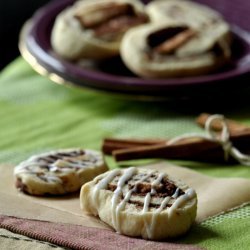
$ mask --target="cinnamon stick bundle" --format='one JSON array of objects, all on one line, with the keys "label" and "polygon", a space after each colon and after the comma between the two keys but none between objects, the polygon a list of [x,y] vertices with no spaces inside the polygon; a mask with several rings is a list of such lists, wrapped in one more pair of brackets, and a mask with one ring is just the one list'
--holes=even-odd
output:
[{"label": "cinnamon stick bundle", "polygon": [[[112,154],[116,161],[122,161],[138,159],[155,158],[175,159],[186,160],[192,160],[212,162],[225,162],[225,154],[220,144],[211,140],[196,138],[184,139],[172,145],[167,145],[168,140],[150,140],[116,139],[107,138],[104,141],[102,149],[105,154]],[[250,128],[244,125],[231,120],[227,120],[230,133],[230,140],[236,148],[245,153],[250,153]],[[198,117],[196,121],[199,125],[204,126],[209,116],[208,114],[203,114]],[[214,122],[212,125],[214,130],[221,130],[221,124]]]}]

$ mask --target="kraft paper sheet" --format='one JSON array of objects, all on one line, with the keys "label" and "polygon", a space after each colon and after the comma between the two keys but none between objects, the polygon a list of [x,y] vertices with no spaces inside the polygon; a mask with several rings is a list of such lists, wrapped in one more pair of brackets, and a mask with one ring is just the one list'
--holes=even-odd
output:
[{"label": "kraft paper sheet", "polygon": [[[13,216],[21,218],[30,219],[41,220],[53,222],[74,224],[103,229],[112,229],[97,218],[83,213],[80,208],[79,201],[79,194],[57,197],[37,197],[26,195],[18,191],[14,185],[13,166],[7,165],[0,165],[0,214],[9,216]],[[168,164],[164,162],[152,165],[146,166],[148,168],[165,171],[172,177],[182,180],[195,189],[198,195],[198,211],[196,221],[198,223],[208,218],[227,211],[241,206],[250,202],[250,180],[241,178],[214,178],[206,176],[189,169]]]}]

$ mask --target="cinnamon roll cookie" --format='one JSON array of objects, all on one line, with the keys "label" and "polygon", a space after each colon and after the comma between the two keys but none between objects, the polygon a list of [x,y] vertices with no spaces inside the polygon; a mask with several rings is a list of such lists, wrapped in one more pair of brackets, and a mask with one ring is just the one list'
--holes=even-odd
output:
[{"label": "cinnamon roll cookie", "polygon": [[52,151],[50,152],[34,156],[16,166],[14,170],[14,174],[16,181],[16,187],[26,193],[33,195],[56,195],[74,192],[80,189],[83,184],[91,180],[96,176],[108,170],[107,166],[105,165],[101,153],[92,150],[74,149],[66,149],[64,150]]},{"label": "cinnamon roll cookie", "polygon": [[122,41],[121,48],[121,56],[126,66],[133,72],[141,77],[156,78],[183,77],[201,75],[207,74],[220,68],[228,62],[231,54],[230,45],[227,41],[228,29],[223,26],[209,26],[205,29],[198,29],[188,24],[164,23],[152,23],[133,28],[126,33]]},{"label": "cinnamon roll cookie", "polygon": [[99,217],[103,221],[115,229],[118,233],[135,237],[142,237],[146,239],[157,240],[178,236],[186,232],[190,227],[196,216],[197,204],[197,197],[195,191],[180,181],[174,180],[165,173],[161,173],[153,170],[135,168],[135,167],[124,169],[119,169],[113,170],[98,176],[94,180],[83,185],[80,196],[80,200],[81,208],[85,211]]},{"label": "cinnamon roll cookie", "polygon": [[138,25],[147,22],[148,18],[144,11],[144,6],[139,0],[82,0],[76,2],[74,5],[61,12],[56,19],[51,36],[51,41],[54,51],[63,57],[67,59],[75,60],[83,58],[94,59],[103,59],[114,56],[119,55],[119,48],[121,39],[124,33],[130,28]]}]

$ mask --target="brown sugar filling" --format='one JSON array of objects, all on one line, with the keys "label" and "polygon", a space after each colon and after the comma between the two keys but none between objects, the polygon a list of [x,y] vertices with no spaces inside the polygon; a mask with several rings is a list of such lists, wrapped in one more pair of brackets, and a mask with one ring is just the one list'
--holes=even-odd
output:
[{"label": "brown sugar filling", "polygon": [[[144,202],[140,200],[136,200],[136,196],[139,197],[144,197],[149,193],[151,192],[152,184],[149,182],[145,181],[134,184],[138,181],[135,181],[136,177],[137,176],[133,176],[134,180],[131,181],[131,180],[127,183],[129,190],[133,189],[136,184],[136,190],[132,193],[131,198],[134,198],[128,201],[128,203],[136,205],[137,208],[142,207],[144,206]],[[159,198],[163,199],[166,197],[174,195],[178,187],[175,184],[168,180],[168,178],[163,178],[160,184],[155,186],[154,187],[155,193],[151,194],[152,199],[153,198]],[[117,186],[117,182],[113,180],[112,182],[108,184],[107,190],[114,192],[116,190]],[[152,202],[151,201],[149,207],[153,208],[157,208],[161,205],[160,204],[156,204]],[[185,193],[183,190],[179,189],[178,192],[177,198]],[[158,176],[154,175],[154,179],[158,178],[156,177]],[[166,206],[171,207],[171,203]]]}]

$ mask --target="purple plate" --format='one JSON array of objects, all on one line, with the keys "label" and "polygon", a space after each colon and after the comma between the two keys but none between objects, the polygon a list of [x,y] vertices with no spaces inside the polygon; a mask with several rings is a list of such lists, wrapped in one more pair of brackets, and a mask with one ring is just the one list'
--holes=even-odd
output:
[{"label": "purple plate", "polygon": [[[249,86],[250,72],[250,35],[246,30],[250,30],[250,20],[248,16],[250,7],[250,2],[241,0],[241,6],[237,1],[219,0],[219,4],[217,0],[206,0],[206,4],[220,11],[228,21],[232,23],[232,28],[234,37],[233,48],[233,55],[230,65],[212,74],[198,77],[167,79],[142,79],[132,74],[123,64],[119,58],[115,58],[107,60],[103,63],[97,63],[91,66],[80,66],[68,61],[64,60],[56,55],[51,48],[50,40],[51,30],[55,19],[58,13],[68,6],[72,4],[75,0],[59,0],[54,1],[40,9],[34,14],[29,27],[22,38],[22,42],[25,46],[27,50],[36,60],[39,65],[47,71],[55,75],[76,86],[94,89],[111,93],[126,95],[136,97],[142,96],[151,97],[158,99],[167,99],[205,97],[213,95],[220,96],[229,95],[237,90],[241,90],[245,87]],[[240,10],[238,6],[243,7]]]}]

